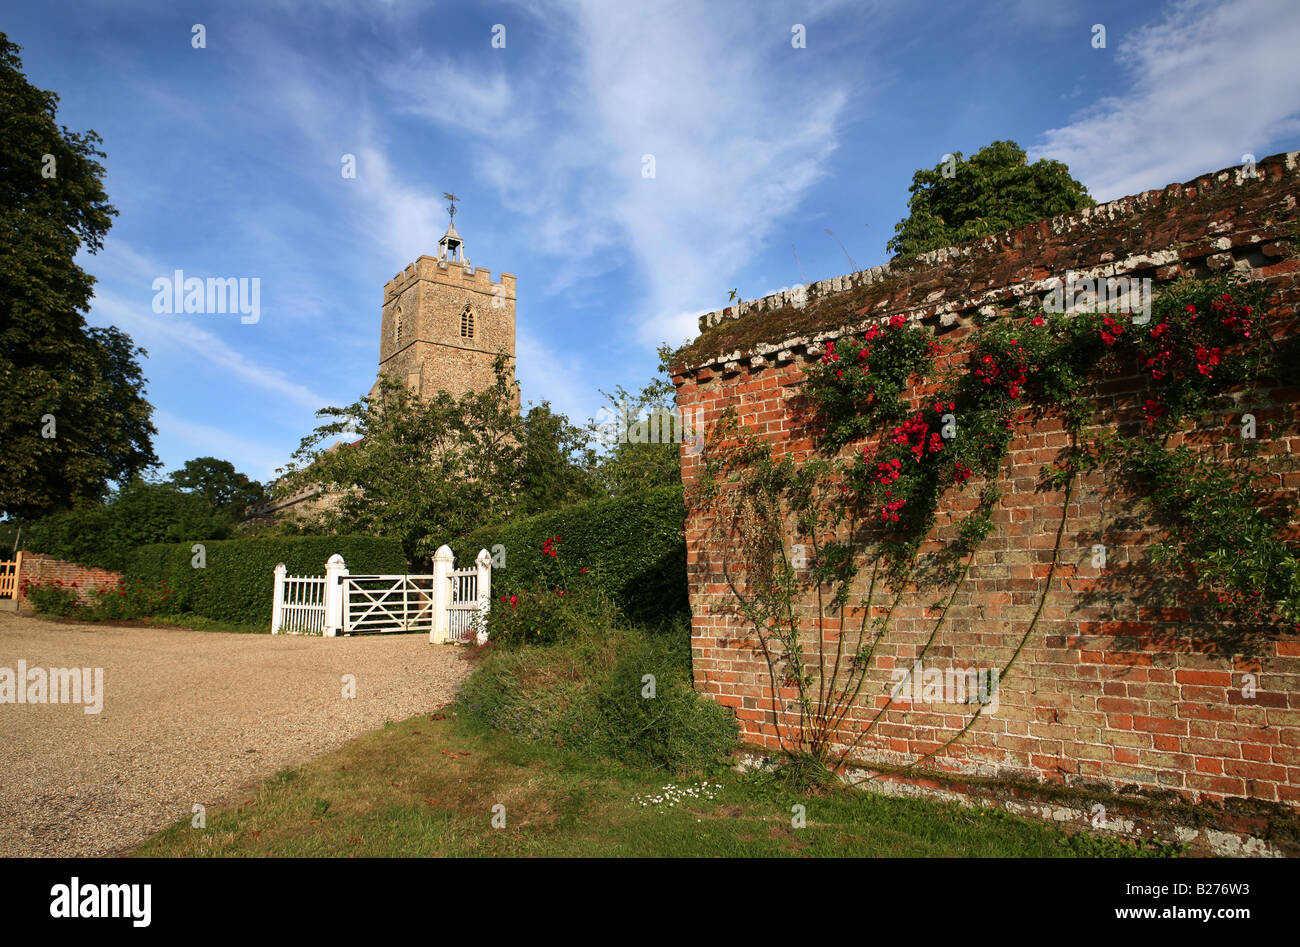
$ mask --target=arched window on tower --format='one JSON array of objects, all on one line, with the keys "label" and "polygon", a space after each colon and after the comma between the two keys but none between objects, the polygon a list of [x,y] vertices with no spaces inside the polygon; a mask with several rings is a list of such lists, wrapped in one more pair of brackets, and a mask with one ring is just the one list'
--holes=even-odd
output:
[{"label": "arched window on tower", "polygon": [[462,310],[460,333],[461,337],[469,339],[473,339],[475,335],[475,324],[474,313],[472,307],[468,305]]},{"label": "arched window on tower", "polygon": [[393,340],[395,345],[400,345],[402,341],[403,323],[403,318],[402,309],[399,304],[395,309],[393,321]]}]

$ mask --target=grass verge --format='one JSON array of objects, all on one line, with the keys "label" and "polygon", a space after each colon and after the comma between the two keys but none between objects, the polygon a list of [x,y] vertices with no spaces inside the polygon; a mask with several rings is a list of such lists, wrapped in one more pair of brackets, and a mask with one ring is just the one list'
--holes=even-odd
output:
[{"label": "grass verge", "polygon": [[219,621],[192,613],[183,613],[176,615],[151,617],[144,620],[145,624],[161,627],[173,627],[183,629],[246,634],[270,634],[269,626],[262,624],[254,625]]},{"label": "grass verge", "polygon": [[[789,788],[777,779],[728,771],[707,781],[673,779],[652,768],[592,758],[567,749],[526,743],[449,712],[391,723],[307,764],[281,772],[244,803],[209,813],[203,830],[181,821],[135,851],[138,856],[308,856],[331,857],[519,856],[884,857],[899,856],[1030,857],[1171,854],[1084,832],[1075,834],[991,809],[967,808],[914,799],[896,799],[840,788],[813,793]],[[806,827],[793,827],[795,805],[805,806]],[[504,806],[505,827],[492,827],[495,806]]]}]

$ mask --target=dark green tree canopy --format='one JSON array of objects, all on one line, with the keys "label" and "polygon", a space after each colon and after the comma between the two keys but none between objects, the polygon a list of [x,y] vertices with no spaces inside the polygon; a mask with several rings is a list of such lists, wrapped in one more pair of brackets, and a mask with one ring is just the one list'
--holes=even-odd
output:
[{"label": "dark green tree canopy", "polygon": [[517,515],[529,516],[593,498],[599,494],[599,487],[593,474],[596,459],[585,430],[572,424],[566,415],[554,411],[548,402],[530,408],[523,418],[522,467],[519,478]]},{"label": "dark green tree canopy", "polygon": [[164,542],[191,542],[227,538],[230,534],[229,516],[211,509],[199,494],[182,490],[173,482],[151,482],[135,477],[111,493],[104,504],[86,505],[52,514],[23,527],[22,545],[25,549],[88,565],[117,570],[125,568],[134,550],[145,544]]},{"label": "dark green tree canopy", "polygon": [[124,482],[158,463],[150,440],[155,433],[137,357],[144,353],[116,328],[89,329],[84,321],[95,281],[73,261],[81,245],[98,252],[115,213],[102,186],[101,139],[93,132],[78,134],[56,124],[57,95],[33,87],[22,73],[18,47],[0,32],[0,445],[0,516],[33,516],[104,498],[111,482]]},{"label": "dark green tree canopy", "polygon": [[897,259],[960,243],[1096,204],[1083,184],[1072,178],[1066,164],[1042,158],[1030,165],[1025,152],[1013,140],[991,142],[966,160],[959,151],[951,156],[953,160],[915,172],[910,190],[909,216],[895,225],[895,235],[887,245]]},{"label": "dark green tree canopy", "polygon": [[265,497],[265,492],[261,484],[238,472],[231,462],[212,457],[201,457],[187,461],[181,468],[170,475],[171,482],[182,489],[198,494],[205,500],[212,511],[224,514],[236,521],[243,517],[248,508],[261,502]]}]

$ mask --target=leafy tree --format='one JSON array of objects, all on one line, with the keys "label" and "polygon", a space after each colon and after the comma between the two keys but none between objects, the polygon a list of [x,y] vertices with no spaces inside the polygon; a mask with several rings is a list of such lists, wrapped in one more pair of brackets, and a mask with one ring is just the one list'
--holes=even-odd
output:
[{"label": "leafy tree", "polygon": [[107,505],[108,520],[107,543],[110,548],[124,550],[159,542],[183,542],[226,538],[230,532],[228,515],[212,509],[201,495],[182,490],[174,484],[166,482],[152,482],[136,479],[123,486]]},{"label": "leafy tree", "polygon": [[399,538],[410,562],[432,554],[438,546],[481,525],[513,513],[523,457],[523,427],[515,410],[517,385],[508,378],[503,359],[497,359],[495,383],[487,390],[454,398],[445,391],[426,401],[399,383],[382,376],[375,393],[343,408],[328,407],[317,414],[330,420],[304,438],[291,464],[274,488],[281,496],[314,483],[330,498],[319,519],[325,528]]},{"label": "leafy tree", "polygon": [[587,431],[572,424],[565,415],[554,412],[546,401],[539,406],[532,407],[523,418],[522,465],[518,490],[518,514],[527,516],[556,509],[600,495],[600,486],[594,475],[596,459]]},{"label": "leafy tree", "polygon": [[211,457],[201,457],[187,461],[181,468],[170,475],[170,480],[181,489],[195,493],[204,499],[212,511],[226,515],[233,521],[241,519],[249,508],[261,502],[266,497],[262,484],[237,471],[231,462]]},{"label": "leafy tree", "polygon": [[155,433],[136,356],[143,354],[119,329],[89,329],[85,323],[94,280],[73,261],[81,245],[97,253],[116,213],[102,187],[101,140],[93,131],[79,135],[55,124],[57,95],[32,86],[21,71],[20,48],[0,32],[0,247],[0,413],[0,515],[31,516],[103,498],[110,482],[121,482],[157,464],[150,439]]},{"label": "leafy tree", "polygon": [[164,542],[191,542],[227,538],[230,533],[228,516],[213,511],[199,494],[184,491],[171,482],[150,482],[137,478],[124,484],[103,504],[86,505],[52,514],[27,525],[22,533],[22,544],[25,549],[88,565],[120,570],[127,566],[131,552],[142,545]]},{"label": "leafy tree", "polygon": [[1083,184],[1072,178],[1065,163],[1044,159],[1028,164],[1026,153],[1013,141],[994,141],[965,160],[959,151],[952,156],[954,162],[916,171],[910,189],[909,216],[895,225],[895,235],[887,245],[897,259],[960,243],[1096,204]]},{"label": "leafy tree", "polygon": [[[591,421],[588,428],[593,438],[605,444],[607,451],[599,460],[595,475],[605,493],[612,497],[625,496],[664,486],[681,486],[680,443],[663,441],[663,430],[681,430],[675,402],[675,389],[670,379],[669,366],[673,351],[666,344],[658,349],[660,364],[658,373],[638,394],[631,394],[619,384],[612,393],[600,392],[610,404],[602,410],[603,419]],[[660,431],[660,438],[639,440],[635,428],[638,422],[649,422]]]}]

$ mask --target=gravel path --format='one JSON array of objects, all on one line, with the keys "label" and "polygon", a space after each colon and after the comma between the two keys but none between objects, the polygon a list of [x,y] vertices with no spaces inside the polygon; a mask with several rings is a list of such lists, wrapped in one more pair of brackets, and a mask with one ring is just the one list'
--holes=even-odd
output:
[{"label": "gravel path", "polygon": [[[103,707],[99,714],[86,714],[83,705],[0,703],[0,856],[94,856],[123,854],[178,818],[190,818],[194,803],[212,807],[246,798],[255,785],[280,769],[328,751],[366,731],[446,704],[470,669],[457,646],[430,645],[426,636],[416,634],[333,639],[217,633],[161,628],[57,623],[0,611],[0,667],[16,671],[20,659],[30,668],[103,668]],[[355,699],[344,699],[342,676],[355,674]]]}]

